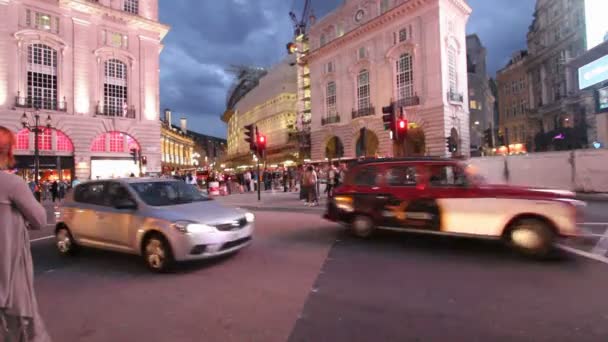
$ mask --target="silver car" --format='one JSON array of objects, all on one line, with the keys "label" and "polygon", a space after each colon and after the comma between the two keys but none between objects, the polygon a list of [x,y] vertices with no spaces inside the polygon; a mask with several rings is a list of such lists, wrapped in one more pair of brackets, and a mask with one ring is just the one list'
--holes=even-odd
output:
[{"label": "silver car", "polygon": [[69,193],[57,212],[57,223],[55,231],[57,248],[61,254],[72,254],[78,247],[83,246],[141,255],[152,271],[167,271],[175,261],[183,261],[210,258],[234,252],[250,244],[254,227],[254,214],[234,208],[226,207],[200,193],[195,187],[178,180],[129,178],[128,179],[93,181],[80,184]]}]

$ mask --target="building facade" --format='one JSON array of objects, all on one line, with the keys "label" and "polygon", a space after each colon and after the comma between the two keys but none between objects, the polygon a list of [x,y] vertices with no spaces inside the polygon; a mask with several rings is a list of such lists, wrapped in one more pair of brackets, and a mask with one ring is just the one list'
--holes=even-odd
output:
[{"label": "building facade", "polygon": [[176,126],[172,124],[172,111],[166,108],[164,119],[161,123],[161,142],[162,164],[162,173],[167,174],[186,169],[191,169],[195,167],[194,154],[194,148],[195,144],[187,129],[187,121],[184,117],[180,119],[180,125]]},{"label": "building facade", "polygon": [[[576,88],[576,71],[568,65],[570,61],[585,52],[585,0],[537,0],[534,17],[527,36],[528,54],[525,65],[527,69],[530,117],[537,122],[531,128],[536,130],[534,135],[534,144],[537,151],[586,147],[588,140],[593,140],[596,135],[592,104],[588,97],[580,95]],[[565,139],[555,140],[556,135]]]},{"label": "building facade", "polygon": [[477,35],[470,35],[466,37],[467,49],[467,61],[469,104],[470,118],[469,122],[471,154],[478,154],[487,145],[484,139],[484,132],[489,129],[492,131],[495,124],[493,116],[495,98],[492,93],[488,76],[486,62],[487,52]]},{"label": "building facade", "polygon": [[296,161],[299,157],[299,148],[297,139],[295,135],[296,130],[297,80],[296,70],[291,59],[286,59],[269,70],[266,75],[261,78],[256,86],[249,90],[235,105],[233,109],[224,114],[223,118],[228,124],[228,145],[226,161],[234,165],[249,165],[253,163],[249,144],[245,142],[244,127],[251,124],[256,125],[261,133],[267,137],[266,154],[266,162],[271,163],[284,163],[290,161]]},{"label": "building facade", "polygon": [[51,117],[52,129],[44,129],[39,138],[42,156],[41,169],[67,180],[77,175],[80,179],[117,177],[139,172],[130,155],[130,149],[139,149],[148,162],[143,171],[160,172],[161,164],[159,105],[159,55],[162,49],[161,43],[169,28],[158,22],[158,0],[100,0],[96,1],[78,0],[51,1],[35,0],[0,0],[0,124],[14,131],[18,138],[18,168],[26,172],[32,168],[34,143],[32,134],[22,129],[21,118],[24,113],[31,118],[35,111],[43,118]]},{"label": "building facade", "polygon": [[[306,58],[309,64],[312,83],[312,160],[322,160],[340,157],[420,155],[450,156],[445,138],[451,136],[459,144],[458,155],[469,155],[469,125],[465,28],[471,9],[464,0],[379,1],[347,0],[337,9],[310,27],[310,52]],[[410,124],[405,142],[393,143],[383,125],[381,108],[392,103],[404,114]]]},{"label": "building facade", "polygon": [[203,167],[220,167],[225,160],[227,155],[227,141],[228,140],[203,134],[189,130],[188,135],[193,139],[194,145],[194,156],[193,160],[196,165]]},{"label": "building facade", "polygon": [[520,51],[513,54],[511,60],[507,66],[497,72],[497,80],[499,96],[499,125],[498,136],[496,147],[499,153],[503,154],[510,153],[519,153],[534,150],[534,140],[535,134],[541,130],[539,123],[530,113],[529,95],[528,72],[526,66],[528,55],[527,51]]}]

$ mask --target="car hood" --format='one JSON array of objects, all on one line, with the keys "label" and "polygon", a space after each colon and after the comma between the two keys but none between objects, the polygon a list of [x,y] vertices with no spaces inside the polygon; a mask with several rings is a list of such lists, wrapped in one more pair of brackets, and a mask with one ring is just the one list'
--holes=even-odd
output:
[{"label": "car hood", "polygon": [[494,197],[508,197],[544,199],[576,199],[576,194],[572,191],[552,189],[540,188],[533,188],[529,187],[497,184],[484,184],[479,187]]},{"label": "car hood", "polygon": [[212,200],[208,201],[161,207],[151,207],[150,212],[150,216],[160,219],[172,222],[181,220],[186,221],[190,221],[210,225],[222,224],[243,218],[246,212],[242,209],[225,206],[215,201]]}]

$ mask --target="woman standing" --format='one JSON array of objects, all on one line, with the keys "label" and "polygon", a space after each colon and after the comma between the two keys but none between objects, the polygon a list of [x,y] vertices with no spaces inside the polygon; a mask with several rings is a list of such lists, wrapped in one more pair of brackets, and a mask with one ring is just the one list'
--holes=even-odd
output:
[{"label": "woman standing", "polygon": [[40,229],[46,225],[46,211],[35,199],[27,185],[22,179],[5,171],[14,165],[13,151],[15,144],[15,136],[6,128],[0,126],[0,298],[0,340],[11,342],[46,342],[50,340],[38,311],[38,307],[34,292],[32,259],[27,228]]}]

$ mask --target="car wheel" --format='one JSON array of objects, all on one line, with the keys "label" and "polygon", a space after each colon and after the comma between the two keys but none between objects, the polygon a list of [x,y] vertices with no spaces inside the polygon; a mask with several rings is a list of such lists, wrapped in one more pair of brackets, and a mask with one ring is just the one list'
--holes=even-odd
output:
[{"label": "car wheel", "polygon": [[173,256],[169,245],[165,238],[159,235],[153,235],[147,239],[144,245],[144,259],[149,269],[155,272],[159,272],[160,273],[169,271],[173,263]]},{"label": "car wheel", "polygon": [[509,240],[510,244],[523,253],[532,256],[545,257],[549,255],[553,247],[553,243],[555,239],[555,235],[547,223],[541,220],[532,218],[528,218],[526,219],[520,219],[514,223],[509,231]]},{"label": "car wheel", "polygon": [[360,238],[369,238],[372,234],[374,230],[374,224],[371,218],[367,216],[359,215],[352,220],[351,226],[351,230],[354,235]]},{"label": "car wheel", "polygon": [[73,255],[77,247],[75,242],[71,233],[67,227],[64,226],[57,229],[55,234],[56,244],[57,249],[61,255]]}]

